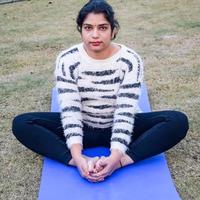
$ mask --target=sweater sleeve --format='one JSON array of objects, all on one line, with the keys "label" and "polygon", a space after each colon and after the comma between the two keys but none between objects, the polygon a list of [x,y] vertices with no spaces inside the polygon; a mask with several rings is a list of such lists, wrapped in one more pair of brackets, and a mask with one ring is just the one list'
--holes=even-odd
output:
[{"label": "sweater sleeve", "polygon": [[122,81],[121,82],[120,87],[117,94],[116,104],[116,108],[114,114],[114,120],[112,128],[111,147],[111,149],[118,149],[124,154],[128,148],[129,142],[130,144],[132,133],[133,135],[134,120],[134,116],[137,111],[138,105],[138,101],[141,91],[141,85],[143,77],[143,64],[141,58],[136,53],[130,52],[129,51],[130,57],[131,58],[123,58],[123,57],[118,59],[117,62],[121,62],[120,64],[124,65],[127,67],[123,70],[124,76],[124,77]]},{"label": "sweater sleeve", "polygon": [[58,99],[61,116],[62,125],[64,130],[64,135],[66,139],[67,147],[70,149],[72,145],[73,144],[77,143],[82,144],[83,133],[82,128],[83,127],[82,122],[82,117],[81,113],[82,107],[81,102],[81,98],[79,94],[77,83],[78,77],[78,67],[80,63],[72,60],[69,55],[66,59],[65,57],[66,53],[64,54],[61,53],[57,58],[56,61],[56,68],[54,74],[55,74],[56,82],[56,86],[58,94]]}]

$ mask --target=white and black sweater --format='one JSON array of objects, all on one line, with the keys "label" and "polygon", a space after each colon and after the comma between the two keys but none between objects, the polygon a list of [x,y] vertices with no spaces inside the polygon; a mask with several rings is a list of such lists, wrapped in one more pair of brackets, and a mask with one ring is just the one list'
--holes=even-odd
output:
[{"label": "white and black sweater", "polygon": [[90,57],[88,55],[84,49],[83,44],[79,44],[60,53],[56,61],[56,67],[55,71],[56,81],[56,85],[58,92],[58,98],[61,114],[62,123],[68,148],[70,148],[72,144],[78,143],[82,144],[83,133],[82,129],[84,123],[91,127],[102,128],[112,127],[111,149],[117,149],[124,153],[125,153],[131,140],[131,135],[133,134],[134,118],[135,113],[140,112],[138,105],[138,100],[141,90],[141,84],[143,76],[143,66],[141,58],[132,50],[121,44],[121,49],[111,57],[103,60],[97,60]]}]

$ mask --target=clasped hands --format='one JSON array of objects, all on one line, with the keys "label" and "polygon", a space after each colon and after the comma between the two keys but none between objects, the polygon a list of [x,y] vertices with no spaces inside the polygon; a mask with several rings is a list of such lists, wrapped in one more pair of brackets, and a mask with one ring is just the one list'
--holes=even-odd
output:
[{"label": "clasped hands", "polygon": [[86,157],[82,155],[78,158],[76,160],[76,165],[82,177],[86,178],[88,181],[93,182],[98,182],[103,181],[106,177],[111,175],[120,165],[120,160],[122,156],[123,155],[119,152],[114,150],[114,151],[111,152],[110,156],[106,157],[102,156],[103,157],[98,157],[92,158]]}]

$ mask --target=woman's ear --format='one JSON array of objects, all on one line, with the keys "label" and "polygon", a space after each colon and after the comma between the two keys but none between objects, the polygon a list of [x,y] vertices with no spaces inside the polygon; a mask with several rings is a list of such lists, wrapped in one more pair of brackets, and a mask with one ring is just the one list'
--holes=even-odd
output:
[{"label": "woman's ear", "polygon": [[115,39],[116,35],[117,35],[118,31],[115,27],[112,32],[111,38],[112,40]]}]

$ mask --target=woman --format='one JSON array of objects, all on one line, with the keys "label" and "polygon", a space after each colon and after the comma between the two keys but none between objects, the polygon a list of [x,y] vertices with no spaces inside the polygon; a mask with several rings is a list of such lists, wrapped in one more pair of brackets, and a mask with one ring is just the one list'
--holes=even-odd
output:
[{"label": "woman", "polygon": [[[77,167],[81,175],[90,181],[95,182],[103,181],[108,176],[112,174],[116,169],[142,160],[166,151],[178,143],[186,135],[188,128],[188,122],[187,117],[183,113],[175,111],[164,111],[145,113],[141,113],[138,104],[143,76],[143,65],[140,56],[133,50],[123,45],[111,42],[116,36],[119,28],[119,24],[115,19],[112,7],[105,1],[90,1],[80,10],[77,19],[77,27],[81,35],[83,43],[76,45],[69,49],[60,53],[56,61],[56,66],[55,73],[59,104],[61,113],[27,113],[17,116],[13,121],[13,133],[20,142],[33,151],[68,165],[72,165]],[[87,157],[82,154],[83,148],[97,147],[95,146],[105,146],[110,148],[111,152],[108,157],[94,158]]]}]

